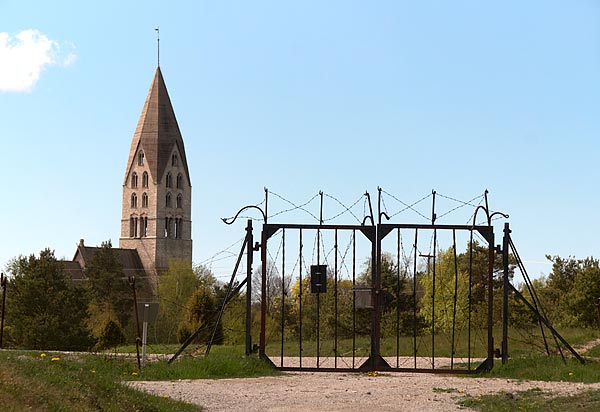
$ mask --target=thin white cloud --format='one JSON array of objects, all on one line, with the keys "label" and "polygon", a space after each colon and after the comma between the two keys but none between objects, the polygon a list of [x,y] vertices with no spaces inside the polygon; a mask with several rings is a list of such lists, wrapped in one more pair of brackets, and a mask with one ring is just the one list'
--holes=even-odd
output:
[{"label": "thin white cloud", "polygon": [[60,46],[56,41],[50,39],[42,33],[34,29],[20,31],[14,37],[5,32],[0,32],[0,92],[27,92],[31,91],[39,79],[42,72],[49,66],[55,65],[68,66],[75,62],[76,58],[75,53],[68,53],[66,57],[61,57]]}]

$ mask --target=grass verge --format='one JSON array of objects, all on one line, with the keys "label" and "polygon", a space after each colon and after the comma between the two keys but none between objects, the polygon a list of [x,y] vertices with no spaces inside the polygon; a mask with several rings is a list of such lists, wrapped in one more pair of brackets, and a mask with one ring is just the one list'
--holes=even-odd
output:
[{"label": "grass verge", "polygon": [[[468,396],[459,403],[463,406],[482,411],[498,412],[511,411],[558,411],[563,412],[600,410],[600,390],[595,389],[568,396],[557,395],[537,388],[526,391],[518,392],[502,392],[497,394],[474,397]],[[567,359],[566,363],[558,356],[548,356],[538,355],[529,357],[512,359],[505,365],[497,362],[491,372],[484,375],[466,375],[475,377],[504,378],[524,380],[593,383],[598,382],[600,375],[600,363],[590,360],[583,365],[573,359]]]},{"label": "grass verge", "polygon": [[527,391],[514,393],[502,393],[494,395],[486,395],[476,398],[468,396],[460,402],[461,406],[470,408],[481,411],[492,412],[536,411],[555,412],[595,411],[600,410],[600,390],[589,391],[570,396],[554,396],[550,393],[544,392],[539,389],[532,389]]},{"label": "grass verge", "polygon": [[137,391],[123,384],[125,380],[161,380],[207,378],[244,377],[277,374],[267,364],[254,356],[246,358],[241,351],[231,347],[215,349],[208,358],[204,359],[187,357],[169,366],[165,361],[148,363],[142,371],[138,371],[135,358],[109,355],[67,354],[18,351],[0,351],[0,403],[2,411],[38,410],[43,411],[96,411],[119,412],[124,410],[131,411],[150,412],[185,411],[194,412],[202,410],[200,407],[183,402],[178,402],[166,397],[156,396]]}]

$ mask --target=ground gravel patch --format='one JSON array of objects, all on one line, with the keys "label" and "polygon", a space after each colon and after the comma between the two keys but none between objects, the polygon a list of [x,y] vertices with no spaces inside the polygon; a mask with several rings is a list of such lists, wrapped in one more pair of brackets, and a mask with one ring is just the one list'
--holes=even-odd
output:
[{"label": "ground gravel patch", "polygon": [[458,405],[458,401],[467,395],[476,396],[501,392],[514,393],[534,388],[558,394],[567,395],[586,390],[600,388],[600,383],[589,384],[566,382],[519,381],[515,380],[479,378],[464,378],[442,375],[415,373],[381,373],[376,376],[354,373],[303,372],[299,373],[288,373],[274,377],[268,377],[212,380],[146,381],[129,382],[132,387],[161,396],[166,396],[204,406],[208,412],[252,412],[256,411],[283,412],[315,411],[346,412],[371,410],[384,411],[454,411],[467,409]]}]

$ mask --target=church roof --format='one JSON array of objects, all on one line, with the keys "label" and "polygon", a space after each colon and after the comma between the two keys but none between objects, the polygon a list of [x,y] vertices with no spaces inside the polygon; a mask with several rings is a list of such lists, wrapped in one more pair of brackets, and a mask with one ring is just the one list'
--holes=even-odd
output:
[{"label": "church roof", "polygon": [[187,161],[183,141],[161,70],[158,65],[133,137],[125,180],[135,160],[136,153],[139,147],[143,149],[146,161],[152,177],[156,182],[160,182],[170,161],[173,148],[177,145],[182,164],[189,183],[191,184]]},{"label": "church roof", "polygon": [[[125,275],[139,275],[145,273],[142,262],[136,249],[111,248],[115,254],[123,269]],[[80,244],[77,248],[73,261],[79,264],[82,270],[85,270],[86,264],[90,262],[97,250],[102,249],[99,247],[95,247],[85,246]],[[69,267],[64,267],[70,272],[74,270]]]}]

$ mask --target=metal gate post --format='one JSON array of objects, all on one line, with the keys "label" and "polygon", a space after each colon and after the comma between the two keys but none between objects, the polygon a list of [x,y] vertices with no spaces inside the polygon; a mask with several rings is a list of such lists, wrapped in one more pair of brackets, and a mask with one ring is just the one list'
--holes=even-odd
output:
[{"label": "metal gate post", "polygon": [[380,231],[378,227],[376,234],[376,242],[372,242],[372,307],[373,305],[371,320],[372,320],[371,331],[371,364],[374,370],[379,365],[380,351],[380,338],[381,334],[380,323],[381,316],[380,311],[380,295],[381,289],[380,272],[381,246]]},{"label": "metal gate post", "polygon": [[488,322],[487,341],[488,339],[488,349],[486,366],[489,371],[493,368],[494,360],[494,350],[493,327],[493,272],[495,252],[494,243],[494,234],[493,231],[489,234],[490,238],[489,240],[488,271],[488,314],[487,318]]},{"label": "metal gate post", "polygon": [[502,248],[503,262],[503,302],[502,325],[502,345],[501,352],[503,364],[507,363],[508,357],[508,316],[509,282],[509,238],[510,234],[509,223],[505,223],[504,228],[503,244]]},{"label": "metal gate post", "polygon": [[253,254],[254,248],[252,220],[248,218],[246,232],[247,230],[247,255],[246,270],[247,274],[246,281],[246,315],[245,319],[246,333],[245,341],[246,345],[246,356],[250,355],[252,351],[251,324],[252,319],[251,315],[252,293],[252,274]]}]

